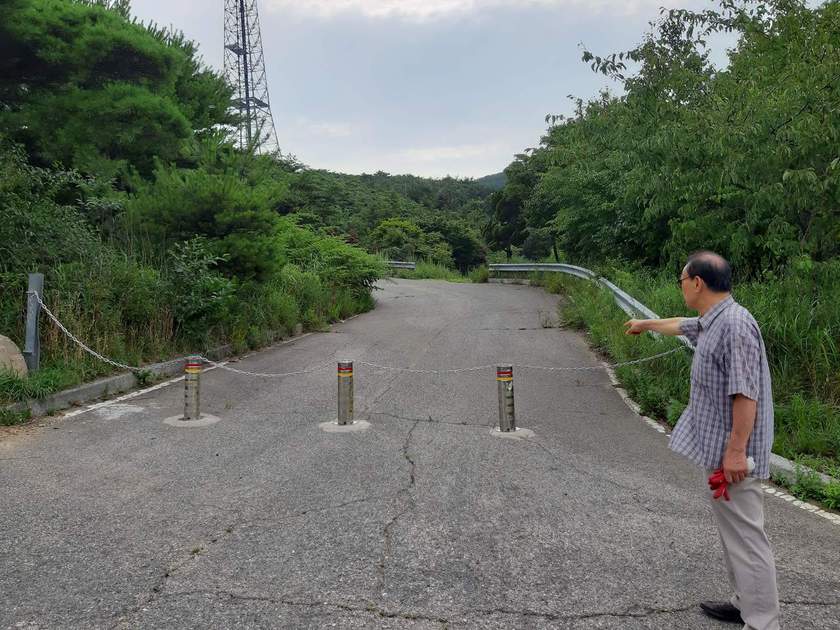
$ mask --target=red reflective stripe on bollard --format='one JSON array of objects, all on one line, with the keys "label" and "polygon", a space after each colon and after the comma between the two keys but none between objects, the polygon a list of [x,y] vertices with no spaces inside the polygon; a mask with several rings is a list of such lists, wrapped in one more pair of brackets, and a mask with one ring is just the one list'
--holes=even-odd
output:
[{"label": "red reflective stripe on bollard", "polygon": [[511,381],[513,378],[513,373],[512,369],[497,369],[496,376],[497,380],[502,381]]}]

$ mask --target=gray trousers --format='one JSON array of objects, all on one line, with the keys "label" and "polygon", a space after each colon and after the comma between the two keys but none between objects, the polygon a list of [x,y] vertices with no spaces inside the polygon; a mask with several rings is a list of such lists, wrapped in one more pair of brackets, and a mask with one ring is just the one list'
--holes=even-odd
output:
[{"label": "gray trousers", "polygon": [[730,501],[711,499],[712,510],[716,520],[723,548],[730,584],[733,591],[732,604],[738,608],[745,623],[744,630],[778,630],[780,626],[780,616],[774,557],[768,538],[764,530],[764,493],[759,479],[748,477],[739,483],[729,486]]}]

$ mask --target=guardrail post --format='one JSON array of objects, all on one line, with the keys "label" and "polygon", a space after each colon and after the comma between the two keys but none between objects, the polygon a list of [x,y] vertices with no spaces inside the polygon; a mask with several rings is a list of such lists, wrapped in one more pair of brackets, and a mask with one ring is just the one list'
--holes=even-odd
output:
[{"label": "guardrail post", "polygon": [[[40,305],[38,298],[43,299],[44,275],[40,273],[30,273],[28,279],[27,308],[24,350],[23,354],[29,373],[35,372],[39,369],[40,355],[39,321]],[[31,293],[36,293],[37,297]]]},{"label": "guardrail post", "polygon": [[353,424],[353,365],[353,361],[340,361],[337,366],[338,388],[338,406],[337,425],[343,425]]},{"label": "guardrail post", "polygon": [[200,383],[201,363],[199,359],[195,357],[189,357],[185,365],[185,403],[183,420],[187,421],[200,419]]},{"label": "guardrail post", "polygon": [[516,431],[514,404],[513,365],[498,365],[496,372],[496,377],[498,389],[499,407],[499,430],[504,433]]}]

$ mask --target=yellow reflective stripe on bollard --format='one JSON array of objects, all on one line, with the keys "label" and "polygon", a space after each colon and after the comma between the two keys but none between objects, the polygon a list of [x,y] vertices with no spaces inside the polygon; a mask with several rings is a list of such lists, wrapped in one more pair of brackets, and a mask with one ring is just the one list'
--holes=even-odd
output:
[{"label": "yellow reflective stripe on bollard", "polygon": [[512,369],[508,368],[509,369],[497,369],[496,380],[502,382],[509,382],[513,380],[513,374]]}]

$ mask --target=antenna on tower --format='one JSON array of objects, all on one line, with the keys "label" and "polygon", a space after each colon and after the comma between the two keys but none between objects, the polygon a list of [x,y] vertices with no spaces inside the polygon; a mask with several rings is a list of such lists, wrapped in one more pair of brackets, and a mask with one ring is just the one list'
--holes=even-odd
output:
[{"label": "antenna on tower", "polygon": [[224,36],[225,50],[224,69],[226,78],[236,91],[231,107],[238,112],[240,121],[236,134],[237,145],[242,149],[254,148],[258,153],[273,153],[280,150],[270,106],[256,0],[225,0]]}]

